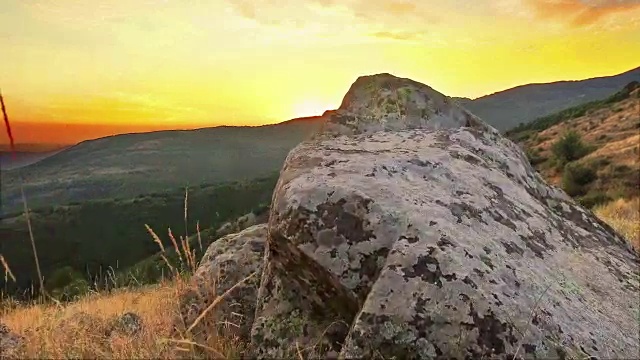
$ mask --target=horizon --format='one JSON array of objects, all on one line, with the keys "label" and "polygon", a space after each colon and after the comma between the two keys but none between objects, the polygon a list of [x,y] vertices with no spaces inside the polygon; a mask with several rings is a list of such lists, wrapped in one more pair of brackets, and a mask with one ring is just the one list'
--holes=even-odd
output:
[{"label": "horizon", "polygon": [[[0,74],[0,82],[17,143],[74,143],[111,135],[177,129],[185,130],[221,126],[256,126],[274,124],[301,117],[321,115],[323,111],[337,108],[350,85],[360,76],[385,72],[422,82],[450,97],[476,98],[528,84],[578,80],[616,75],[637,68],[640,48],[640,2],[516,0],[480,1],[469,4],[454,0],[432,4],[416,1],[304,0],[296,5],[275,1],[259,4],[246,0],[223,0],[185,4],[169,1],[87,3],[75,0],[52,2],[33,0],[9,0],[0,18],[0,47],[6,49]],[[349,30],[332,30],[348,24]],[[9,140],[3,132],[0,145]]]}]

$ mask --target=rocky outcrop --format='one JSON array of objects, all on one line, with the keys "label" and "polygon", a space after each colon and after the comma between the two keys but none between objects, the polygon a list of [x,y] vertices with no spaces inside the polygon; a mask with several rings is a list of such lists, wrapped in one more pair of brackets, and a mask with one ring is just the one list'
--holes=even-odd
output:
[{"label": "rocky outcrop", "polygon": [[0,358],[15,358],[17,354],[24,341],[23,337],[12,332],[9,327],[4,324],[0,323]]},{"label": "rocky outcrop", "polygon": [[[327,122],[323,133],[293,149],[286,160],[273,196],[268,226],[226,238],[226,245],[212,244],[210,260],[228,262],[236,272],[233,282],[264,266],[259,289],[230,295],[248,305],[255,295],[255,317],[247,316],[244,329],[251,328],[251,355],[256,357],[355,358],[560,358],[571,357],[636,358],[640,351],[638,336],[639,324],[640,259],[625,240],[558,189],[547,185],[529,164],[522,150],[495,130],[430,87],[386,74],[357,79],[338,110],[326,113]],[[260,245],[267,236],[264,259],[259,245],[248,251],[249,241]],[[245,306],[244,314],[251,314],[252,305]]]},{"label": "rocky outcrop", "polygon": [[[221,333],[239,338],[244,343],[249,342],[249,335],[255,311],[256,298],[262,270],[265,245],[267,234],[267,224],[260,224],[248,228],[237,234],[233,234],[222,237],[209,246],[201,261],[197,270],[192,279],[192,287],[182,295],[181,304],[181,318],[178,322],[178,331],[185,333],[202,313],[206,314],[190,332],[191,336],[204,344],[208,343],[210,338],[217,336]],[[206,310],[214,301],[218,302],[210,311]],[[234,287],[236,287],[219,301],[218,299]]]},{"label": "rocky outcrop", "polygon": [[407,79],[399,78],[389,74],[379,74],[358,78],[350,88],[343,100],[338,110],[325,112],[324,116],[327,120],[319,136],[327,136],[360,134],[381,131],[393,131],[411,129],[435,130],[445,128],[468,126],[489,130],[489,126],[483,123],[479,118],[467,111],[450,98],[438,92],[426,85]]}]

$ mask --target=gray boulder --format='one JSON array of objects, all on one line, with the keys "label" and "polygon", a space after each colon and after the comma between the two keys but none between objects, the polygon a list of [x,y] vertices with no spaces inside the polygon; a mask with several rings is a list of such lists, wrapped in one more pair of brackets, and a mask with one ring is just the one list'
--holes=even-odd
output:
[{"label": "gray boulder", "polygon": [[249,342],[249,335],[255,311],[257,292],[261,276],[265,245],[267,234],[267,224],[260,224],[248,228],[238,233],[225,236],[219,239],[209,246],[203,257],[197,270],[192,279],[192,286],[182,294],[180,309],[181,317],[178,322],[177,331],[185,332],[216,298],[231,290],[218,304],[214,306],[190,332],[191,336],[204,344],[209,343],[211,339],[223,334],[228,337],[236,337],[244,343]]},{"label": "gray boulder", "polygon": [[142,318],[138,315],[131,312],[127,312],[115,318],[111,323],[107,331],[107,337],[116,334],[130,336],[134,336],[140,333],[143,329],[143,322]]},{"label": "gray boulder", "polygon": [[4,324],[0,323],[0,358],[15,358],[24,341],[23,337],[12,332],[9,327]]},{"label": "gray boulder", "polygon": [[[273,196],[264,266],[251,333],[253,355],[259,358],[314,357],[423,359],[432,358],[563,358],[568,357],[637,358],[639,353],[639,257],[625,240],[560,190],[546,184],[528,162],[520,148],[448,98],[423,84],[385,74],[357,79],[338,110],[324,114],[327,120],[324,133],[292,150],[286,160]],[[255,261],[260,260],[259,249],[248,257]],[[236,281],[259,264],[233,277]],[[234,246],[247,242],[238,237]]]}]

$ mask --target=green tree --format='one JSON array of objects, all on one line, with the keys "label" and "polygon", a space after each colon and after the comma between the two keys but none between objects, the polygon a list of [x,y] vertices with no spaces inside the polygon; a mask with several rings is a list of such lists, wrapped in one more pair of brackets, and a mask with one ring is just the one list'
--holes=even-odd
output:
[{"label": "green tree", "polygon": [[595,180],[597,176],[596,172],[591,167],[587,167],[577,163],[570,163],[565,166],[562,177],[562,186],[566,193],[571,196],[580,196],[586,194],[586,186]]},{"label": "green tree", "polygon": [[570,130],[561,137],[552,147],[552,152],[557,160],[558,166],[563,166],[568,163],[580,159],[589,153],[591,149],[583,143],[581,136],[577,132]]}]

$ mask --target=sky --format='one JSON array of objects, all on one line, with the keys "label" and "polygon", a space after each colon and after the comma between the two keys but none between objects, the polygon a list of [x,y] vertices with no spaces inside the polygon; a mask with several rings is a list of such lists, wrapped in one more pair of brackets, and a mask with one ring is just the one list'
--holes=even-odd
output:
[{"label": "sky", "polygon": [[[275,123],[302,116],[319,115],[325,110],[338,107],[346,91],[358,76],[386,72],[420,81],[449,96],[477,97],[526,83],[581,79],[618,74],[640,65],[640,0],[213,0],[0,0],[0,85],[18,142],[66,143],[122,132],[229,125],[257,125]],[[3,131],[0,142],[7,142]]]}]

